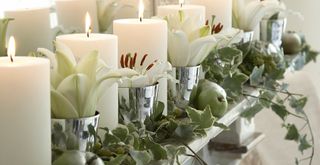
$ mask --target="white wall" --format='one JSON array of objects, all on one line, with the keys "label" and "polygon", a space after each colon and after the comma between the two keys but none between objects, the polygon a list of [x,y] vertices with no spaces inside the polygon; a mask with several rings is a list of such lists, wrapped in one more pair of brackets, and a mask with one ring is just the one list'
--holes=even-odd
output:
[{"label": "white wall", "polygon": [[302,21],[292,16],[289,16],[288,21],[288,25],[287,29],[289,30],[293,30],[303,32],[306,36],[309,43],[318,50],[320,50],[320,1],[318,0],[285,0],[283,1],[287,4],[287,8],[295,11],[299,11],[304,17],[304,20]]}]

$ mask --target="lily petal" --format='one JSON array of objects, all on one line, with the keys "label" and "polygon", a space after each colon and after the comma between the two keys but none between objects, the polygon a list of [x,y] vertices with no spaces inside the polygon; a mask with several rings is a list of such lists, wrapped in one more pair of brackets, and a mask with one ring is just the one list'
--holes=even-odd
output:
[{"label": "lily petal", "polygon": [[168,50],[169,60],[173,66],[186,66],[188,62],[188,51],[189,43],[187,35],[184,32],[180,31],[170,32],[169,30],[168,37]]},{"label": "lily petal", "polygon": [[52,113],[55,118],[67,118],[65,119],[72,118],[79,118],[79,115],[75,108],[69,101],[66,97],[65,97],[59,92],[53,89],[51,89],[51,109]]},{"label": "lily petal", "polygon": [[[189,49],[190,56],[189,60],[190,59],[187,64],[187,66],[194,66],[198,65],[202,62],[201,60],[206,58],[208,55],[209,54],[208,51],[210,52],[213,48],[213,47],[217,42],[217,40],[212,36],[208,36],[206,37],[200,38],[196,40],[191,43]],[[210,51],[208,50],[211,48],[212,48]],[[205,47],[207,48],[204,48]]]},{"label": "lily petal", "polygon": [[73,65],[76,65],[76,60],[74,55],[71,49],[61,42],[57,41],[54,41],[54,45],[55,45],[56,52],[58,51],[64,54],[70,61]]}]

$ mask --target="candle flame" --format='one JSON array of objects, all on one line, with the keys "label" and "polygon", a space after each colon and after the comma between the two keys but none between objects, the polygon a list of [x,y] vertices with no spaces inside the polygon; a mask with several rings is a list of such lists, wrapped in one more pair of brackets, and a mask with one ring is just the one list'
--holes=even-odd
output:
[{"label": "candle flame", "polygon": [[87,36],[88,37],[89,37],[92,29],[91,28],[91,18],[88,12],[87,11],[85,18],[85,28]]},{"label": "candle flame", "polygon": [[184,3],[184,0],[179,0],[180,7],[182,7]]},{"label": "candle flame", "polygon": [[14,56],[15,58],[16,49],[15,40],[13,36],[10,36],[8,46],[7,54],[11,61],[12,63],[13,61]]},{"label": "candle flame", "polygon": [[143,18],[144,12],[144,4],[143,0],[140,0],[139,3],[139,17],[141,23]]}]

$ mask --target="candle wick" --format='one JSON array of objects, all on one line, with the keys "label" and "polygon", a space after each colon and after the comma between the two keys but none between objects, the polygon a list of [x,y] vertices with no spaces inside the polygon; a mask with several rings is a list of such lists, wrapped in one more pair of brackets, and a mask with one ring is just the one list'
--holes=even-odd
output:
[{"label": "candle wick", "polygon": [[13,59],[12,55],[10,55],[10,59],[13,64]]},{"label": "candle wick", "polygon": [[90,36],[91,30],[92,32],[91,26],[90,26],[87,32],[87,38],[91,37]]},{"label": "candle wick", "polygon": [[140,22],[142,22],[142,17],[140,17]]},{"label": "candle wick", "polygon": [[183,3],[180,3],[180,8],[184,7],[183,6]]}]

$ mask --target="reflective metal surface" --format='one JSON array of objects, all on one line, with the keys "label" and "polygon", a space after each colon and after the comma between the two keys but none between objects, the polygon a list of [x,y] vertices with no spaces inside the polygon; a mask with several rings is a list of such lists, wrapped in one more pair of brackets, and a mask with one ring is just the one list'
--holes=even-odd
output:
[{"label": "reflective metal surface", "polygon": [[177,107],[181,108],[185,108],[189,103],[190,97],[193,87],[197,85],[199,81],[199,77],[201,69],[201,68],[200,64],[199,66],[189,67],[179,67],[173,68],[173,71],[171,72],[172,76],[178,80],[178,83],[175,83],[169,82],[169,94],[168,98],[172,98],[174,102]]},{"label": "reflective metal surface", "polygon": [[145,87],[135,88],[119,88],[119,106],[120,110],[119,114],[123,117],[123,122],[126,123],[137,120],[144,122],[145,118],[153,113],[153,108],[155,108],[158,98],[159,83],[154,85]]},{"label": "reflective metal surface", "polygon": [[239,42],[244,43],[251,42],[253,40],[254,32],[255,31],[250,31],[248,32],[244,32],[242,40]]},{"label": "reflective metal surface", "polygon": [[276,20],[263,19],[260,23],[260,40],[265,41],[272,43],[276,46],[280,48],[282,43],[282,34],[284,33],[286,26],[286,19],[274,19]]},{"label": "reflective metal surface", "polygon": [[52,141],[52,148],[56,148],[64,150],[66,149],[71,150],[89,151],[90,147],[93,147],[94,137],[90,135],[88,125],[92,125],[95,130],[97,130],[100,114],[96,111],[96,115],[92,117],[83,118],[75,119],[51,119],[51,123],[52,137],[51,135]]}]

